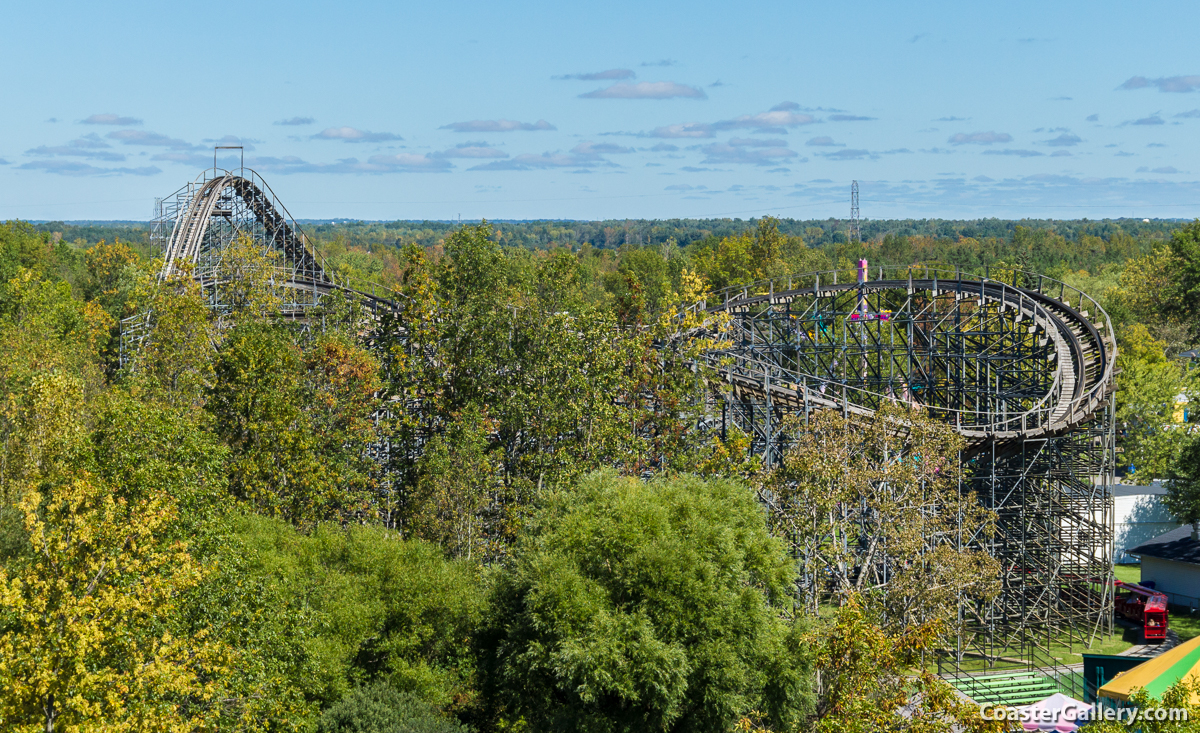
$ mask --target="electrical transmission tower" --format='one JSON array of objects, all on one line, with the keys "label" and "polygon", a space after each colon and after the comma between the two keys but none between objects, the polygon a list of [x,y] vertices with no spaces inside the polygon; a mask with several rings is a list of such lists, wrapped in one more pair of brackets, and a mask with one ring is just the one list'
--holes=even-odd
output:
[{"label": "electrical transmission tower", "polygon": [[851,211],[849,240],[856,243],[861,242],[861,237],[859,217],[859,188],[856,180],[852,182],[851,197]]}]

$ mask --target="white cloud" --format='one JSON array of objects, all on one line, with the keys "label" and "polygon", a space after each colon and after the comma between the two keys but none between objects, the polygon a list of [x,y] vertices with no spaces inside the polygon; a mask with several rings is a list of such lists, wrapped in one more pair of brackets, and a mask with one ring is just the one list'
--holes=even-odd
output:
[{"label": "white cloud", "polygon": [[810,139],[805,143],[807,146],[828,147],[838,146],[839,144],[834,141],[832,137],[826,136],[819,136]]},{"label": "white cloud", "polygon": [[853,160],[874,159],[880,156],[867,150],[861,149],[843,149],[833,152],[825,153],[821,153],[822,157],[833,160]]},{"label": "white cloud", "polygon": [[93,133],[63,145],[57,146],[41,146],[26,151],[27,155],[43,157],[59,156],[78,157],[101,161],[116,162],[125,161],[126,155],[113,151],[110,145],[102,140],[97,134]]},{"label": "white cloud", "polygon": [[706,164],[739,164],[774,165],[785,160],[799,157],[797,153],[784,147],[753,148],[716,143],[703,146],[700,150],[707,156],[702,162]]},{"label": "white cloud", "polygon": [[580,95],[580,98],[593,99],[656,99],[685,98],[706,99],[707,95],[702,89],[673,82],[641,82],[635,83],[621,82],[611,86]]},{"label": "white cloud", "polygon": [[335,163],[327,164],[310,163],[295,156],[273,157],[257,157],[246,162],[261,172],[268,172],[284,174],[303,173],[354,174],[420,173],[424,172],[433,173],[449,171],[454,166],[447,160],[429,156],[402,153],[394,155],[379,154],[370,156],[366,162],[362,162],[355,158],[342,159]]},{"label": "white cloud", "polygon": [[142,125],[143,121],[137,118],[116,115],[111,113],[107,114],[94,114],[81,121],[82,124],[107,125],[128,126]]},{"label": "white cloud", "polygon": [[488,145],[486,141],[471,141],[456,145],[455,147],[444,151],[433,153],[431,157],[450,158],[484,159],[507,158],[509,154]]},{"label": "white cloud", "polygon": [[795,127],[815,123],[816,119],[810,115],[793,111],[775,110],[751,115],[742,115],[735,118],[714,123],[713,128],[722,130],[750,128],[784,128]]},{"label": "white cloud", "polygon": [[567,153],[555,152],[548,152],[540,154],[522,154],[507,160],[495,161],[475,166],[467,170],[496,171],[524,171],[538,169],[573,168],[578,169],[588,169],[601,166],[611,167],[616,165],[605,159],[602,155],[629,153],[634,149],[606,143],[596,144],[589,141],[578,144]]},{"label": "white cloud", "polygon": [[227,135],[216,139],[204,139],[204,142],[217,145],[236,146],[240,146],[247,152],[255,150],[254,144],[261,144],[263,141],[255,139],[245,138],[232,135]]},{"label": "white cloud", "polygon": [[438,129],[446,129],[456,132],[499,132],[522,131],[552,131],[558,128],[544,120],[539,120],[535,123],[528,123],[504,119],[497,120],[476,120],[452,123],[442,126]]},{"label": "white cloud", "polygon": [[368,165],[379,167],[379,172],[438,172],[447,170],[453,166],[447,161],[424,155],[402,153],[391,155],[373,155],[368,158]]},{"label": "white cloud", "polygon": [[640,136],[657,138],[678,139],[688,138],[699,139],[715,137],[715,132],[738,129],[751,129],[760,134],[786,134],[788,128],[815,123],[816,119],[810,115],[794,111],[800,107],[793,102],[784,102],[767,112],[750,115],[742,115],[731,119],[708,123],[693,122],[668,125],[656,128],[648,133],[641,133]]},{"label": "white cloud", "polygon": [[202,146],[193,145],[182,140],[170,138],[164,135],[147,131],[133,130],[122,130],[109,133],[105,136],[126,145],[160,147],[165,147],[173,149],[192,150],[202,150]]},{"label": "white cloud", "polygon": [[778,148],[787,147],[787,141],[780,139],[735,138],[730,139],[728,144],[735,147],[765,147]]},{"label": "white cloud", "polygon": [[1200,75],[1185,76],[1163,77],[1155,79],[1150,79],[1140,76],[1132,77],[1119,86],[1118,90],[1133,90],[1155,86],[1160,92],[1187,93],[1200,89]]},{"label": "white cloud", "polygon": [[292,126],[299,126],[313,124],[316,120],[311,117],[305,117],[297,116],[291,118],[274,122],[273,125]]},{"label": "white cloud", "polygon": [[1064,132],[1057,137],[1049,140],[1043,141],[1044,144],[1057,147],[1067,147],[1076,145],[1083,141],[1081,138],[1068,132]]},{"label": "white cloud", "polygon": [[594,143],[587,141],[577,145],[571,152],[576,155],[582,155],[586,156],[612,154],[622,154],[635,152],[634,148],[617,145],[610,143]]},{"label": "white cloud", "polygon": [[704,123],[680,123],[656,128],[646,135],[650,137],[672,139],[681,138],[711,138],[715,136],[712,125]]},{"label": "white cloud", "polygon": [[102,168],[76,161],[50,159],[33,161],[17,166],[22,169],[33,170],[41,170],[48,173],[72,177],[127,175],[133,175],[146,176],[153,175],[163,172],[158,168],[153,166],[133,168]]},{"label": "white cloud", "polygon": [[1025,157],[1032,157],[1041,156],[1044,154],[1040,151],[1021,149],[1005,149],[1003,150],[988,150],[984,151],[984,155],[999,155]]},{"label": "white cloud", "polygon": [[989,145],[995,143],[1007,143],[1012,141],[1011,135],[1004,133],[999,133],[992,131],[985,132],[963,133],[957,133],[949,138],[948,142],[955,145],[968,144],[972,144]]},{"label": "white cloud", "polygon": [[339,140],[349,143],[373,143],[404,140],[401,136],[385,132],[372,132],[349,127],[331,127],[311,136],[312,139],[331,140]]},{"label": "white cloud", "polygon": [[621,69],[617,68],[598,72],[569,74],[551,77],[552,79],[559,80],[576,80],[589,81],[620,80],[635,78],[635,73],[629,69]]}]

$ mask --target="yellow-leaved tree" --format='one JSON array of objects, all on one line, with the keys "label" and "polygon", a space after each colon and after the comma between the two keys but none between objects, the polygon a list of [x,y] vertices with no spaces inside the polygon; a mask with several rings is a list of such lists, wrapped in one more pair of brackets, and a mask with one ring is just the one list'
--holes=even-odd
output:
[{"label": "yellow-leaved tree", "polygon": [[[168,629],[180,595],[200,582],[204,572],[181,541],[164,540],[177,513],[175,499],[164,492],[128,495],[87,469],[87,460],[47,460],[25,473],[19,496],[6,508],[15,514],[25,542],[0,565],[0,731],[193,731],[204,728],[214,714],[211,701],[227,661],[221,647],[203,637],[175,638]],[[35,377],[28,394],[31,405],[82,403],[82,385],[78,380],[57,373]],[[58,411],[62,440],[76,441],[86,434],[79,424],[81,412]],[[37,446],[42,456],[80,456],[80,450],[51,450]],[[35,428],[27,421],[21,431]]]}]

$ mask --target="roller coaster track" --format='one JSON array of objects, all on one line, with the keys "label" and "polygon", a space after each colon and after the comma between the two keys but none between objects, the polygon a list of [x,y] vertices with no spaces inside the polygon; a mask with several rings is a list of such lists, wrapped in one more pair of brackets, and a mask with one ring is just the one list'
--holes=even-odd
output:
[{"label": "roller coaster track", "polygon": [[152,244],[162,248],[164,262],[159,278],[168,278],[182,271],[185,264],[207,293],[214,293],[223,276],[220,261],[224,249],[238,236],[248,236],[275,255],[278,264],[274,282],[290,295],[285,298],[284,315],[299,317],[324,296],[337,291],[352,293],[373,307],[386,306],[393,295],[369,284],[353,283],[329,272],[322,259],[313,252],[301,230],[267,184],[252,170],[227,171],[213,168],[208,170],[160,204],[152,229]]},{"label": "roller coaster track", "polygon": [[[342,292],[358,301],[374,317],[396,309],[398,294],[370,283],[359,283],[331,273],[274,192],[253,170],[243,168],[236,171],[209,169],[165,199],[158,200],[150,234],[151,248],[162,253],[163,263],[158,279],[165,280],[185,274],[199,284],[209,307],[219,314],[226,312],[230,304],[223,302],[230,269],[224,259],[229,246],[241,238],[248,238],[269,255],[271,281],[280,295],[280,316],[305,322],[329,295]],[[148,311],[121,321],[120,361],[124,366],[150,333],[153,314]]]},{"label": "roller coaster track", "polygon": [[980,277],[937,267],[875,269],[884,278],[854,282],[854,271],[840,271],[853,281],[837,283],[838,272],[809,273],[727,290],[694,308],[709,315],[725,314],[729,321],[729,346],[706,354],[710,365],[738,393],[792,409],[833,409],[868,418],[884,401],[917,403],[953,426],[973,446],[989,441],[1027,440],[1066,432],[1086,421],[1105,405],[1112,390],[1116,350],[1109,318],[1094,300],[1062,283],[1037,275],[1007,269],[1000,278]]}]

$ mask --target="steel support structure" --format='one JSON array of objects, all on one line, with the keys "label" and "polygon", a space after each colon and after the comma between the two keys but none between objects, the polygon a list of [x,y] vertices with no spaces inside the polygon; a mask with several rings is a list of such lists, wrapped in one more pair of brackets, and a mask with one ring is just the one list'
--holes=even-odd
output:
[{"label": "steel support structure", "polygon": [[1001,593],[987,608],[961,603],[961,630],[944,660],[951,672],[966,666],[1002,666],[1019,658],[1025,666],[1055,667],[1050,648],[1056,644],[1085,644],[1112,631],[1111,563],[1114,446],[1112,394],[1115,345],[1108,317],[1094,300],[1059,281],[1010,269],[972,273],[933,265],[867,270],[865,261],[859,268],[791,276],[725,290],[695,309],[726,314],[728,347],[709,353],[708,363],[724,384],[718,409],[723,431],[735,426],[749,435],[753,449],[769,464],[779,462],[789,446],[788,418],[827,408],[864,421],[887,401],[917,406],[951,426],[966,439],[964,491],[973,491],[999,517],[996,536],[972,538],[971,546],[988,551],[1001,564]]}]

